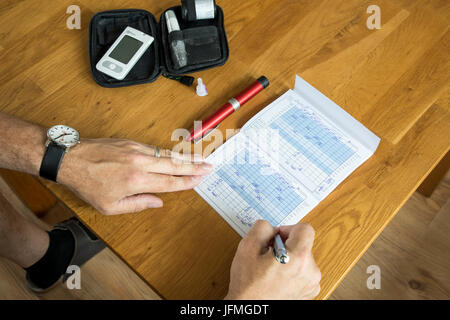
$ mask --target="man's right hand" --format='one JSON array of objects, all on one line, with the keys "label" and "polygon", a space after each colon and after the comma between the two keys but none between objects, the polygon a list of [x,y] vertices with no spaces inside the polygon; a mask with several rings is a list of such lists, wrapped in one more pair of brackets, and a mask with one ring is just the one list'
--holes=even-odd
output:
[{"label": "man's right hand", "polygon": [[[229,291],[225,299],[242,299],[246,300],[275,299],[311,299],[317,296],[320,290],[321,273],[315,262],[311,251],[314,240],[314,230],[309,224],[301,223],[291,226],[283,226],[275,229],[268,221],[259,220],[240,243],[231,267]],[[278,232],[285,242],[285,246],[288,252],[290,260],[287,264],[282,264],[275,260],[271,248],[271,243]]]},{"label": "man's right hand", "polygon": [[156,158],[154,147],[127,140],[107,139],[97,139],[89,140],[85,139],[79,145],[70,150],[63,160],[58,176],[58,182],[68,187],[82,199],[90,204],[103,214],[110,215],[132,212],[138,212],[150,208],[162,207],[163,203],[161,199],[151,193],[179,191],[193,188],[201,182],[201,176],[208,174],[213,170],[212,165],[202,162],[194,161],[191,155],[172,154],[170,150],[160,150],[161,158]]}]

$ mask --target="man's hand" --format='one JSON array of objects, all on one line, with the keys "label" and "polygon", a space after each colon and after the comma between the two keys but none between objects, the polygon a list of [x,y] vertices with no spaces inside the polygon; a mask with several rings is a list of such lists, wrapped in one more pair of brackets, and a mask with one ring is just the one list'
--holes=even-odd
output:
[{"label": "man's hand", "polygon": [[173,154],[168,150],[160,150],[161,157],[156,159],[154,147],[127,140],[103,139],[83,140],[81,144],[70,150],[63,160],[58,176],[58,182],[67,186],[81,198],[103,213],[109,215],[132,212],[137,212],[149,208],[162,207],[162,200],[150,193],[170,192],[193,188],[201,182],[201,176],[208,174],[212,171],[212,165],[202,162],[194,162],[191,155],[184,156],[177,154]]},{"label": "man's hand", "polygon": [[[321,274],[315,262],[311,251],[315,237],[314,229],[308,224],[302,223],[292,226],[283,226],[279,228],[274,228],[267,221],[258,220],[248,234],[240,243],[231,267],[231,276],[228,294],[225,299],[246,299],[250,300],[269,299],[312,299],[318,295],[320,291]],[[289,264],[282,264],[275,260],[270,245],[278,232],[284,241],[290,258]]]},{"label": "man's hand", "polygon": [[[90,140],[86,139],[81,144],[74,147],[65,155],[58,173],[57,180],[71,189],[81,198],[104,214],[115,214],[141,211],[145,209],[162,206],[162,201],[150,193],[167,192],[189,189],[194,187],[201,182],[201,176],[212,172],[212,166],[205,163],[194,163],[190,156],[173,155],[167,150],[161,150],[161,158],[154,157],[154,147],[126,140],[102,139]],[[46,130],[40,126],[29,123],[0,112],[0,167],[27,173],[38,176],[42,160],[45,152]]]}]

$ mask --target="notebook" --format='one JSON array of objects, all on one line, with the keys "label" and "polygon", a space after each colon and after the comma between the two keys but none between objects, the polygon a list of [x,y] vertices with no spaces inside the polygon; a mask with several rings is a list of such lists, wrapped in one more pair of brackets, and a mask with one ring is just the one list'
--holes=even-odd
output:
[{"label": "notebook", "polygon": [[379,145],[380,139],[345,111],[297,75],[294,90],[289,90],[249,120],[238,133],[228,140],[208,157],[207,161],[215,166],[214,172],[204,178],[201,184],[194,190],[225,219],[239,235],[245,236],[257,219],[265,219],[275,226],[294,224],[298,222],[355,170],[373,154]]}]

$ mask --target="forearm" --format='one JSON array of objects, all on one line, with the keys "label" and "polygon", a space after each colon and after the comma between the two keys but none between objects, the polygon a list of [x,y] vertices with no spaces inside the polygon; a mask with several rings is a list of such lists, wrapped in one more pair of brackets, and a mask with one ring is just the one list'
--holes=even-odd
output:
[{"label": "forearm", "polygon": [[[80,144],[71,147],[69,152],[64,155],[57,174],[57,182],[71,189],[74,193],[100,211],[106,214],[116,214],[130,212],[138,212],[149,208],[162,207],[162,200],[151,194],[192,189],[201,182],[201,176],[210,173],[213,169],[211,165],[197,162],[191,155],[177,155],[173,156],[170,150],[161,150],[158,157],[155,153],[155,147],[127,140],[109,139],[83,139]],[[6,168],[39,176],[40,167],[46,150],[45,144],[47,133],[46,129],[4,114],[0,112],[0,168]]]},{"label": "forearm", "polygon": [[0,167],[27,173],[34,175],[38,175],[40,166],[45,150],[46,130],[40,126],[29,123],[0,112]]}]

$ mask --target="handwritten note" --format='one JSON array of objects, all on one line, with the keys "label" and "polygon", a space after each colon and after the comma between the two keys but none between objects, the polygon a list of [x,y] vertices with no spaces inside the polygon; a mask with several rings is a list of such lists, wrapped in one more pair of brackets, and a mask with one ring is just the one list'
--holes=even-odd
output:
[{"label": "handwritten note", "polygon": [[215,170],[211,175],[207,176],[195,190],[243,237],[257,219],[265,219],[275,226],[297,223],[335,188],[340,183],[371,156],[376,149],[380,139],[339,107],[297,76],[296,89],[288,91],[247,122],[240,132],[229,140],[208,157],[208,161],[214,164]]}]

